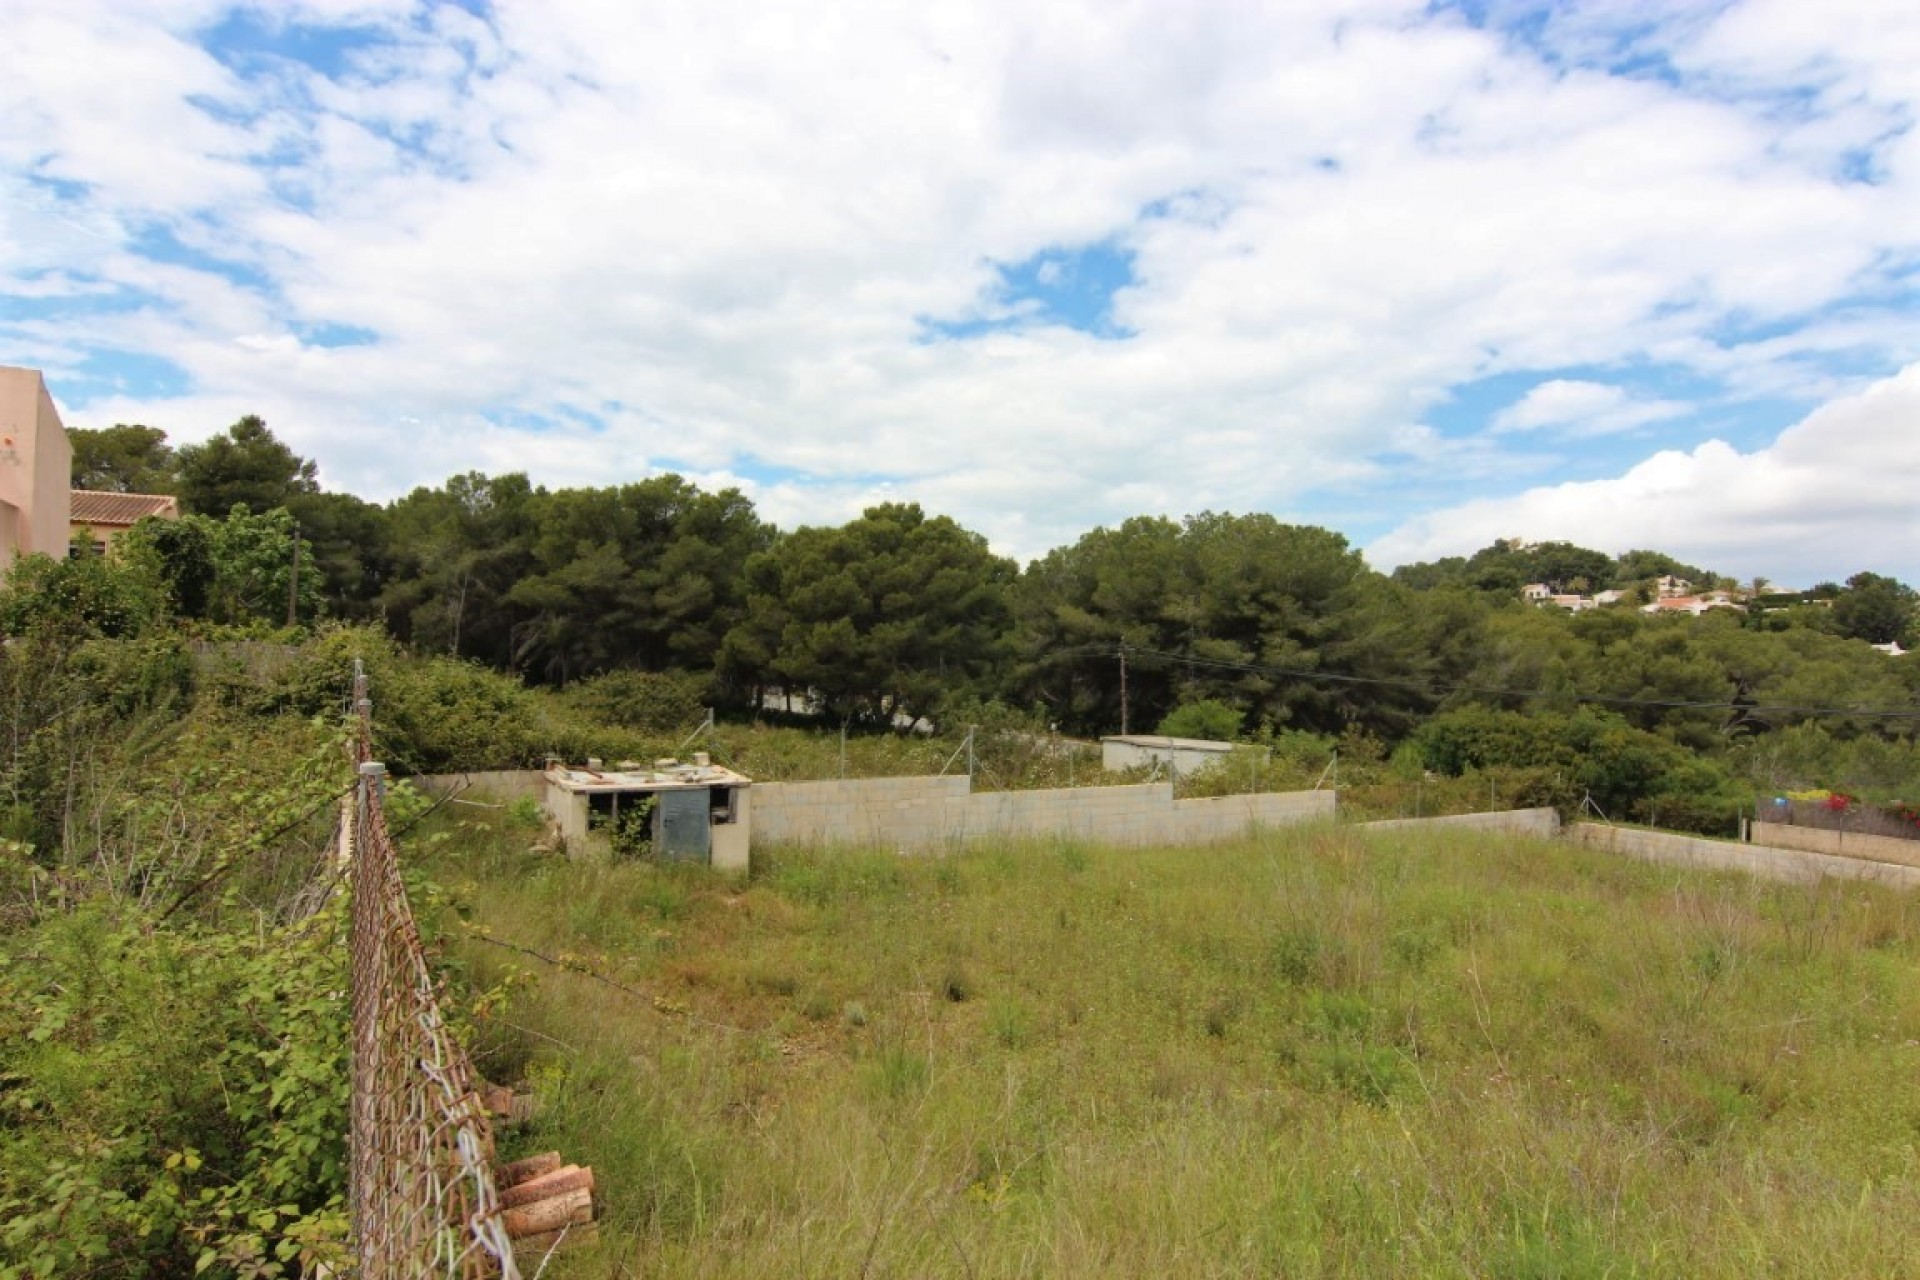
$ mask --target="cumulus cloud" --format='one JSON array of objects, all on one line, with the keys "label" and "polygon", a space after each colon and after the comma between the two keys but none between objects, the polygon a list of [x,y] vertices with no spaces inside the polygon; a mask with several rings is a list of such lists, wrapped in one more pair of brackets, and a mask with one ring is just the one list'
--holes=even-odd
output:
[{"label": "cumulus cloud", "polygon": [[1689,406],[1679,401],[1638,399],[1618,386],[1582,380],[1552,379],[1534,386],[1521,399],[1495,416],[1491,425],[1494,432],[1501,433],[1549,429],[1575,435],[1599,435],[1632,430],[1650,423],[1688,413]]},{"label": "cumulus cloud", "polygon": [[[1545,24],[1534,43],[1419,0],[1315,0],[1305,4],[851,3],[827,7],[496,0],[481,17],[451,2],[308,0],[297,9],[198,1],[15,0],[0,107],[0,360],[42,365],[76,425],[140,419],[192,440],[257,411],[337,485],[380,499],[464,469],[527,470],[545,484],[607,483],[666,467],[741,480],[780,520],[835,519],[870,495],[921,499],[1025,556],[1137,511],[1299,510],[1327,495],[1386,494],[1378,528],[1402,516],[1411,478],[1454,462],[1473,491],[1551,463],[1540,442],[1652,432],[1692,457],[1702,407],[1745,395],[1812,404],[1920,357],[1903,279],[1920,252],[1915,134],[1890,128],[1920,101],[1905,55],[1915,25],[1889,4],[1809,27],[1794,4],[1642,5],[1615,23],[1587,8]],[[1127,255],[1132,277],[1111,298],[1112,333],[1084,333],[1006,292],[1005,266],[1039,260],[1038,278],[1096,243]],[[1441,431],[1432,416],[1460,387],[1496,376],[1538,381],[1502,418]],[[1711,390],[1688,406],[1614,372],[1639,364],[1679,370]],[[179,384],[142,388],[112,369],[129,354],[167,361]],[[217,34],[241,18],[283,45],[238,56]],[[1612,70],[1622,40],[1677,70],[1660,79]],[[941,340],[938,323],[984,316],[990,331]],[[299,57],[308,36],[339,56]]]},{"label": "cumulus cloud", "polygon": [[1366,549],[1371,563],[1385,567],[1471,552],[1517,532],[1531,540],[1561,539],[1615,553],[1638,547],[1656,548],[1741,579],[1757,575],[1802,586],[1866,569],[1920,582],[1920,363],[1861,392],[1825,405],[1785,431],[1767,447],[1746,453],[1714,439],[1689,451],[1661,450],[1615,478],[1533,488],[1513,497],[1470,502],[1411,520]]}]

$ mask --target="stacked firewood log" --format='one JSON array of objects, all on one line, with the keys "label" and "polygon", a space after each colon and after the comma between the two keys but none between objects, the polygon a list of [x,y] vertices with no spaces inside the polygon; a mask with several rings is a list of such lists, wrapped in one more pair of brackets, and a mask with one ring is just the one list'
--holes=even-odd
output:
[{"label": "stacked firewood log", "polygon": [[593,1200],[594,1177],[591,1168],[565,1163],[558,1152],[547,1152],[507,1164],[501,1169],[498,1181],[503,1220],[508,1236],[513,1242],[516,1256],[538,1258],[557,1247],[586,1242],[597,1238]]},{"label": "stacked firewood log", "polygon": [[[500,1166],[496,1177],[503,1223],[518,1258],[540,1259],[552,1250],[597,1239],[593,1200],[594,1176],[591,1168],[564,1162],[559,1152],[546,1152]],[[482,1095],[487,1109],[508,1126],[523,1124],[533,1115],[533,1099],[500,1086],[482,1085]]]}]

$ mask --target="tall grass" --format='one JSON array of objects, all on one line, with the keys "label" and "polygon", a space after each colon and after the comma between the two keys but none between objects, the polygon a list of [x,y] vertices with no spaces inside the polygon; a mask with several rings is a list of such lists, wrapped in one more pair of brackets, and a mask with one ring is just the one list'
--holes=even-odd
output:
[{"label": "tall grass", "polygon": [[475,1033],[489,1071],[531,1079],[549,1105],[517,1148],[557,1148],[597,1169],[605,1208],[602,1244],[548,1271],[573,1276],[1615,1276],[1888,1275],[1920,1273],[1920,901],[1869,886],[1781,886],[1615,861],[1588,850],[1465,833],[1374,836],[1330,826],[1274,831],[1229,847],[1138,852],[1039,842],[916,860],[853,850],[757,854],[748,884],[648,864],[574,865],[520,851],[529,833],[503,825],[465,828],[433,865],[452,903],[497,935],[592,968],[618,986],[472,941],[454,947],[480,985],[526,970],[520,996]]}]

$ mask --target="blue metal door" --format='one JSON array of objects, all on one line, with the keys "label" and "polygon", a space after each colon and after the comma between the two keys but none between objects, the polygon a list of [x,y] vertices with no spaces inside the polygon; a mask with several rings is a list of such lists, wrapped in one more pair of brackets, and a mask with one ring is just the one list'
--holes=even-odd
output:
[{"label": "blue metal door", "polygon": [[711,861],[711,838],[708,791],[704,788],[660,791],[657,813],[656,849],[661,860],[707,864]]}]

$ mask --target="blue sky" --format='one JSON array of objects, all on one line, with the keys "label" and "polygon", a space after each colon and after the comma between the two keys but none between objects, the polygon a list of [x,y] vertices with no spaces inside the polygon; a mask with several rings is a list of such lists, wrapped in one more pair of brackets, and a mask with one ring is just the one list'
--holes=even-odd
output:
[{"label": "blue sky", "polygon": [[843,520],[876,499],[918,499],[1025,557],[1132,514],[1254,509],[1339,529],[1384,567],[1519,537],[1663,548],[1734,575],[1813,581],[1869,568],[1920,581],[1920,218],[1920,11],[1875,0],[1540,4],[1375,0],[1192,4],[752,5],[295,0],[261,3],[19,0],[0,103],[0,362],[42,367],[71,426],[141,420],[193,440],[257,411],[340,488],[383,499],[468,469],[528,471],[543,484],[602,484],[675,469],[706,485],[738,484],[781,524]]}]

